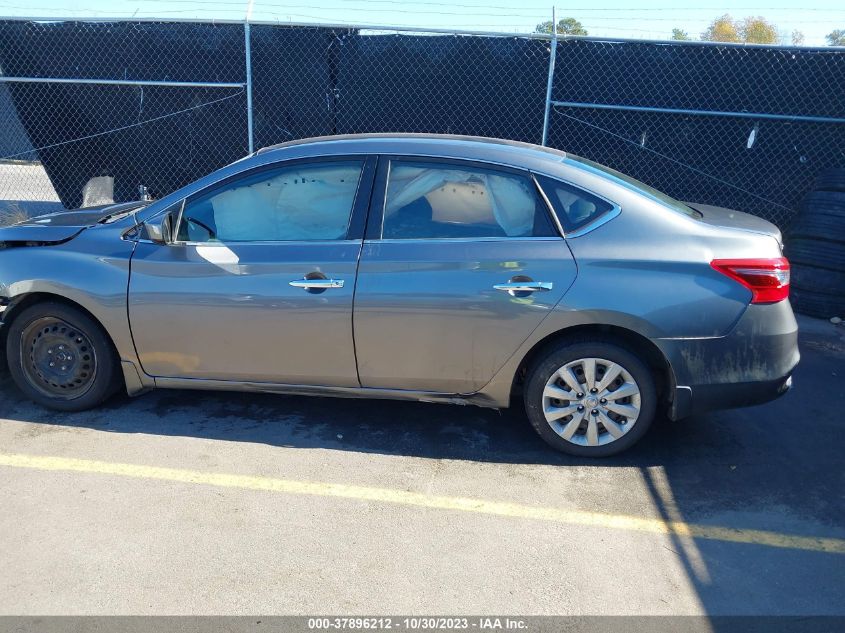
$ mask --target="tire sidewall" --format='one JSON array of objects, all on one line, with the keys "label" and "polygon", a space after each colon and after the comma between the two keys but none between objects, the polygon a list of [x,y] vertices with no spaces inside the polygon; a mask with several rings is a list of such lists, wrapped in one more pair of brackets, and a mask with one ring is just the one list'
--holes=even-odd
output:
[{"label": "tire sidewall", "polygon": [[845,192],[845,169],[837,168],[831,168],[818,175],[815,182],[815,189],[827,192]]},{"label": "tire sidewall", "polygon": [[[614,343],[596,341],[562,344],[536,361],[529,369],[524,391],[524,402],[526,413],[532,425],[541,438],[554,448],[568,454],[585,457],[605,457],[624,451],[632,446],[644,436],[653,422],[657,405],[656,387],[652,370],[634,354]],[[594,447],[582,446],[569,442],[558,435],[547,422],[543,413],[543,392],[548,380],[554,372],[568,363],[583,358],[601,358],[617,363],[630,373],[639,386],[641,399],[640,414],[633,428],[618,440],[606,445]]]},{"label": "tire sidewall", "polygon": [[802,236],[786,241],[785,254],[791,263],[799,264],[811,267],[827,269],[836,272],[845,272],[845,244],[836,243],[818,239],[809,239]]},{"label": "tire sidewall", "polygon": [[845,273],[801,264],[791,265],[790,292],[796,290],[813,292],[845,300]]},{"label": "tire sidewall", "polygon": [[811,290],[796,288],[790,290],[790,302],[796,312],[814,317],[827,319],[836,316],[845,315],[845,299],[841,295],[825,294]]},{"label": "tire sidewall", "polygon": [[[116,391],[117,359],[110,340],[98,323],[81,311],[59,303],[41,303],[26,308],[14,318],[8,333],[6,345],[7,362],[11,376],[18,388],[28,397],[41,406],[60,411],[82,411],[99,405]],[[22,334],[29,324],[43,317],[53,317],[61,319],[84,333],[93,347],[97,363],[97,372],[91,388],[79,397],[68,400],[53,399],[33,387],[26,378],[21,363]]]}]

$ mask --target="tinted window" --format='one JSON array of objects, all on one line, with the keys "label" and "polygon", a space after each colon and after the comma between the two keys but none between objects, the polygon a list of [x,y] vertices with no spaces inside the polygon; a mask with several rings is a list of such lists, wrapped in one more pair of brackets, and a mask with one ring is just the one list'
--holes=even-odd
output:
[{"label": "tinted window", "polygon": [[539,177],[542,186],[552,205],[565,232],[571,232],[581,228],[592,222],[613,209],[614,205],[609,202],[566,183],[545,177]]},{"label": "tinted window", "polygon": [[384,212],[382,237],[404,239],[551,236],[555,234],[547,209],[537,194],[535,185],[529,177],[500,171],[446,163],[392,161],[389,173]]},{"label": "tinted window", "polygon": [[179,241],[207,242],[300,241],[345,239],[362,168],[362,162],[324,162],[313,164],[300,164],[252,174],[192,200],[186,204],[178,232]]}]

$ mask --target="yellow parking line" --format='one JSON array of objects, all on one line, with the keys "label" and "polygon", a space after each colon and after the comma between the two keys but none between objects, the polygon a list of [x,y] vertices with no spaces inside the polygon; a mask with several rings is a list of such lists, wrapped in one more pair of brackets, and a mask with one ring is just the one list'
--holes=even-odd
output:
[{"label": "yellow parking line", "polygon": [[840,554],[845,554],[845,539],[801,536],[758,530],[741,529],[640,517],[527,505],[462,497],[440,496],[402,490],[359,486],[334,483],[301,481],[257,476],[211,473],[191,470],[58,457],[0,453],[0,466],[5,466],[40,470],[91,473],[251,490],[350,499],[525,519],[531,519],[573,525],[592,526],[664,535],[672,534],[685,537]]}]

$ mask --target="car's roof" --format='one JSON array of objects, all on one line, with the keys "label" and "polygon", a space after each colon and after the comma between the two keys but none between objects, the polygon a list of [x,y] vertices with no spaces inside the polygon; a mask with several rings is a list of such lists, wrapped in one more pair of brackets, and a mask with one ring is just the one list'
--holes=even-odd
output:
[{"label": "car's roof", "polygon": [[544,159],[560,162],[566,159],[566,153],[559,150],[518,141],[492,138],[454,135],[408,133],[375,133],[328,136],[300,139],[266,147],[258,151],[255,155],[264,155],[270,153],[286,153],[293,148],[304,150],[313,149],[315,153],[328,151],[346,154],[357,153],[380,153],[415,154],[435,156],[487,159],[491,158],[491,154],[519,165],[526,160]]}]

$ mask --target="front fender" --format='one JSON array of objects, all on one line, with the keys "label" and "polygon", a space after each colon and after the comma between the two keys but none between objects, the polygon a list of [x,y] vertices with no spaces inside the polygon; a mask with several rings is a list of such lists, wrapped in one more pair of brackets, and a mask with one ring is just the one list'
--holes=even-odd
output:
[{"label": "front fender", "polygon": [[62,244],[45,246],[17,246],[0,250],[0,294],[6,297],[9,304],[3,315],[3,323],[10,323],[24,300],[36,294],[59,297],[77,304],[89,312],[104,328],[112,340],[121,360],[137,363],[137,358],[129,326],[127,311],[127,291],[131,256],[134,248],[134,242],[122,240],[118,227],[107,226],[83,231],[78,237]]}]

